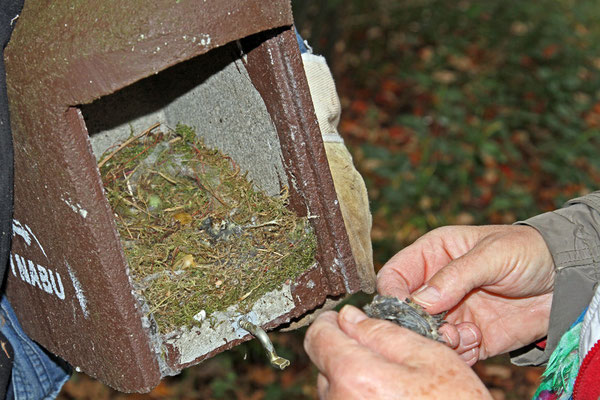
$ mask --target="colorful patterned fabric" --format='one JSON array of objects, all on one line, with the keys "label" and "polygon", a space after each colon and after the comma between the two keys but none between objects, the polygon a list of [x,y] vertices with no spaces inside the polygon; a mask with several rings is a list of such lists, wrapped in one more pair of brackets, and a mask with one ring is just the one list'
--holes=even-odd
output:
[{"label": "colorful patterned fabric", "polygon": [[545,371],[542,376],[542,381],[538,389],[534,395],[532,400],[567,400],[572,398],[573,388],[579,369],[580,364],[579,353],[579,345],[581,328],[586,309],[582,313],[567,332],[564,333],[559,342],[557,347],[552,354]]}]

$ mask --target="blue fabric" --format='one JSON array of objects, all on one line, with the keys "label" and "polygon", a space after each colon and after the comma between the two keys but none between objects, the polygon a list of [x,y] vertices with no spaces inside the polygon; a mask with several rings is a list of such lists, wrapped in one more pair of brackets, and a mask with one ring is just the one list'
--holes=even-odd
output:
[{"label": "blue fabric", "polygon": [[587,313],[589,307],[590,306],[586,307],[585,308],[581,313],[578,318],[571,326],[572,327],[576,325],[578,323],[583,321],[586,313]]},{"label": "blue fabric", "polygon": [[305,53],[309,52],[309,50],[305,43],[304,39],[303,39],[295,28],[294,28],[296,35],[297,40],[299,48],[301,53]]},{"label": "blue fabric", "polygon": [[7,338],[14,350],[14,361],[11,381],[7,394],[7,399],[27,400],[52,399],[56,398],[65,382],[69,379],[70,373],[68,366],[62,367],[37,344],[30,339],[23,331],[6,296],[3,296],[0,305],[0,313],[3,319],[0,325],[0,330]]}]

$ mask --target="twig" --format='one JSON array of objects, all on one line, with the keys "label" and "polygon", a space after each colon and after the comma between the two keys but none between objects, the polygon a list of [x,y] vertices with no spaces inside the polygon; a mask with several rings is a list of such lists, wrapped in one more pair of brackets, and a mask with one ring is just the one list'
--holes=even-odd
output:
[{"label": "twig", "polygon": [[133,176],[139,167],[139,163],[128,175],[124,170],[122,170],[123,176],[124,179],[127,187],[127,189],[130,195],[134,201],[135,203],[135,196],[133,192],[133,189],[131,185],[130,180]]},{"label": "twig", "polygon": [[147,211],[142,208],[135,203],[128,200],[124,197],[121,197],[120,195],[120,200],[121,200],[127,204],[131,205],[132,206],[141,212],[142,212],[151,217],[153,216]]},{"label": "twig", "polygon": [[178,182],[171,178],[159,171],[157,171],[151,170],[150,172],[158,174],[160,176],[170,183],[175,185],[179,183]]},{"label": "twig", "polygon": [[163,211],[165,212],[169,212],[176,211],[182,209],[183,209],[187,206],[185,205],[180,205],[182,206],[178,206],[164,209]]},{"label": "twig", "polygon": [[105,158],[98,163],[98,168],[100,168],[108,161],[117,153],[128,145],[135,140],[143,136],[148,134],[154,129],[161,125],[159,122],[158,122],[153,125],[138,135],[130,138],[124,142],[116,149]]},{"label": "twig", "polygon": [[261,285],[259,285],[253,288],[248,292],[238,299],[238,302],[240,302],[244,300],[252,294],[254,290],[258,288]]},{"label": "twig", "polygon": [[258,228],[268,226],[275,225],[279,226],[280,225],[278,220],[273,220],[261,224],[255,225],[247,225],[243,227],[247,229],[251,229]]},{"label": "twig", "polygon": [[170,299],[173,294],[166,296],[155,306],[151,309],[149,314],[152,314],[156,312],[166,301]]},{"label": "twig", "polygon": [[204,185],[197,174],[196,173],[194,177],[196,181],[196,182],[201,189],[204,190],[214,197],[220,203],[225,207],[228,207],[228,205],[214,193],[210,187],[205,182]]},{"label": "twig", "polygon": [[122,224],[125,228],[129,234],[131,239],[135,239],[133,235],[128,226],[120,214],[117,214],[119,218],[120,219]]}]

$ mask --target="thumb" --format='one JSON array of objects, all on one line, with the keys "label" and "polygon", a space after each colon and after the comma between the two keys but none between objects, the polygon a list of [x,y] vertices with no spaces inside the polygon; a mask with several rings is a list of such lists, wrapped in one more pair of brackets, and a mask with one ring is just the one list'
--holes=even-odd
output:
[{"label": "thumb", "polygon": [[443,344],[431,340],[409,330],[396,325],[389,321],[369,318],[360,310],[350,305],[346,305],[341,310],[338,316],[338,322],[340,327],[344,333],[366,347],[393,362],[403,364],[408,358],[422,359],[428,356],[432,347],[436,347],[443,348],[449,351],[452,351]]},{"label": "thumb", "polygon": [[428,312],[434,314],[449,310],[456,305],[470,292],[475,289],[492,283],[497,279],[500,266],[496,263],[488,263],[482,266],[482,260],[490,260],[476,247],[464,255],[452,261],[436,273],[421,287],[412,294],[412,299],[427,309]]}]

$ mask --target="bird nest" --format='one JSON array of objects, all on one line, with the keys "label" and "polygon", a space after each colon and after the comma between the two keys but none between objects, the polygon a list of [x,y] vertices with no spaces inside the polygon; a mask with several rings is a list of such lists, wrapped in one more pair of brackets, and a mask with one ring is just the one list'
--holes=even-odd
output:
[{"label": "bird nest", "polygon": [[145,299],[162,334],[197,323],[212,313],[236,305],[241,312],[248,311],[254,302],[264,294],[292,281],[315,262],[316,238],[308,221],[287,208],[288,196],[285,188],[279,196],[272,197],[255,188],[232,159],[218,150],[207,148],[191,128],[181,125],[174,130],[160,130],[158,124],[139,135],[131,138],[102,157],[99,164],[106,195],[112,208],[135,288]]}]

